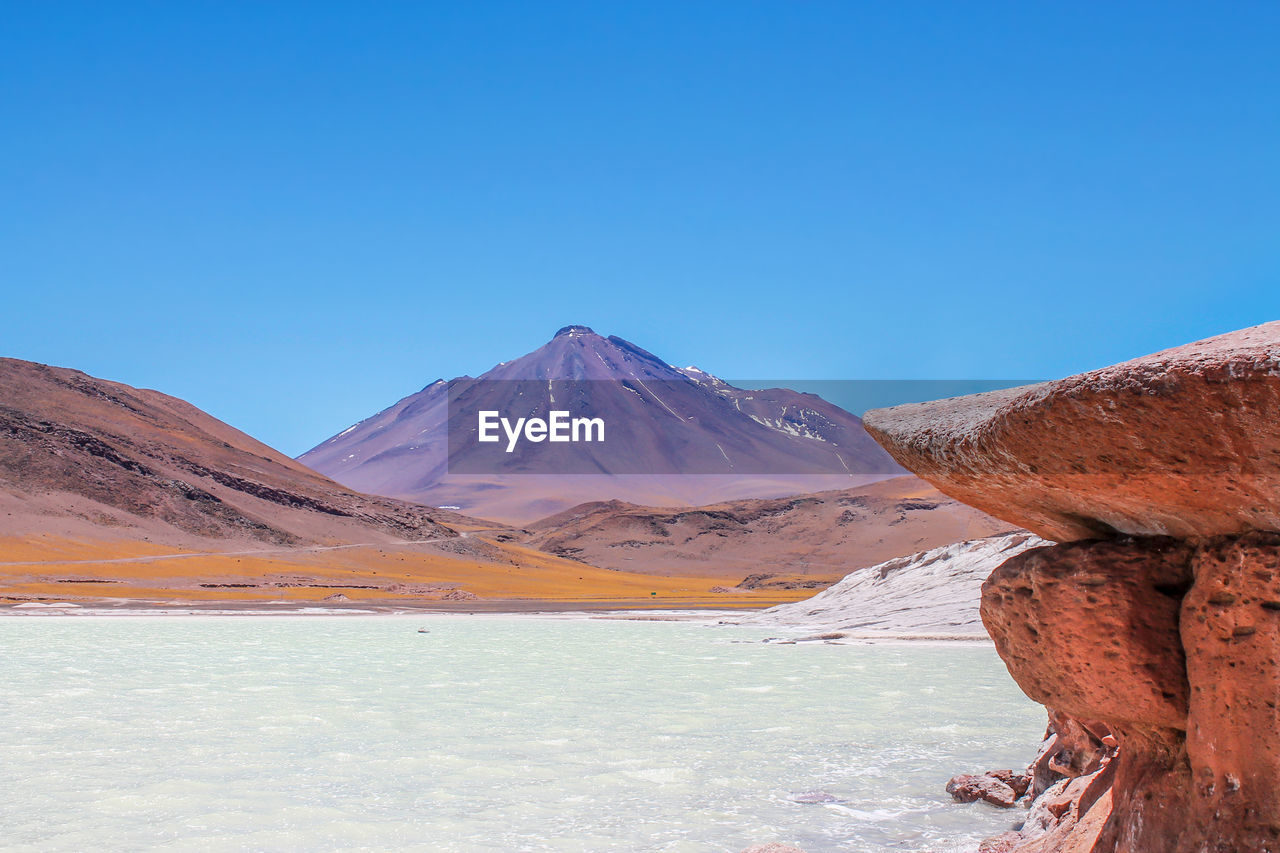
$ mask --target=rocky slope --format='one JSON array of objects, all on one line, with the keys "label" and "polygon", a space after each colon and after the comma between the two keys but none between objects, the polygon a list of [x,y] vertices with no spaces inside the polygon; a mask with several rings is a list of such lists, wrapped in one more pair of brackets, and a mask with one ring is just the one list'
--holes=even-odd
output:
[{"label": "rocky slope", "polygon": [[0,361],[0,536],[37,531],[191,544],[207,540],[285,545],[328,544],[454,537],[456,533],[437,519],[448,515],[402,501],[360,494],[326,478],[177,398],[87,376],[82,372],[11,359]]},{"label": "rocky slope", "polygon": [[734,619],[735,623],[788,629],[790,634],[824,634],[837,632],[860,636],[904,635],[912,636],[986,637],[979,611],[982,583],[993,570],[1012,556],[1047,543],[1030,533],[1018,532],[952,544],[853,571],[836,584],[805,601],[786,604]]},{"label": "rocky slope", "polygon": [[1026,851],[1280,852],[1280,512],[1280,323],[1269,323],[1037,387],[867,413],[867,427],[899,460],[947,493],[1061,544],[1027,550],[1002,564],[983,587],[982,619],[1013,676],[1028,695],[1049,707],[1057,724],[1047,763],[1061,778],[1042,794],[1021,833],[993,840],[987,849]]},{"label": "rocky slope", "polygon": [[600,567],[658,574],[704,574],[735,580],[752,576],[756,585],[813,580],[824,585],[845,576],[851,567],[865,566],[946,544],[1005,531],[1011,526],[944,496],[915,477],[901,477],[851,489],[773,499],[751,499],[680,509],[640,506],[615,500],[585,504],[531,524],[520,541],[549,553],[581,560]]},{"label": "rocky slope", "polygon": [[[539,350],[497,366],[478,377],[436,382],[332,437],[299,457],[300,461],[355,489],[440,506],[455,506],[472,515],[523,524],[587,501],[615,499],[647,505],[694,506],[747,497],[773,496],[842,488],[904,473],[866,433],[858,418],[816,396],[779,389],[744,391],[695,368],[677,368],[622,338],[602,336],[583,326],[567,326]],[[472,433],[480,410],[545,417],[547,409],[563,407],[607,422],[606,441],[588,444],[525,444],[509,455],[500,446],[459,439]]]},{"label": "rocky slope", "polygon": [[0,599],[21,606],[51,601],[114,602],[318,602],[407,606],[425,603],[518,610],[536,601],[576,602],[584,606],[728,606],[794,600],[808,592],[788,589],[726,595],[712,592],[720,577],[665,577],[600,569],[514,544],[487,542],[471,534],[494,525],[440,510],[351,491],[176,398],[94,378],[77,371],[6,359],[0,361]]}]

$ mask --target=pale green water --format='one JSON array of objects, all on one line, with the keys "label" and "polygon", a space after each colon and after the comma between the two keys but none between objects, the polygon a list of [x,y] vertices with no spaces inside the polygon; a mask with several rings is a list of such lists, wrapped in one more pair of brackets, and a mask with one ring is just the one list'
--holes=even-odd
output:
[{"label": "pale green water", "polygon": [[[761,630],[672,623],[477,617],[400,618],[322,617],[139,618],[33,617],[0,620],[5,685],[0,701],[0,847],[38,850],[235,850],[410,849],[428,851],[736,851],[756,842],[787,841],[810,851],[940,850],[1005,829],[1020,813],[951,803],[942,786],[953,773],[1026,764],[1043,732],[1044,714],[1017,690],[989,645],[761,645]],[[796,804],[789,796],[817,789],[841,800],[826,804]]]}]

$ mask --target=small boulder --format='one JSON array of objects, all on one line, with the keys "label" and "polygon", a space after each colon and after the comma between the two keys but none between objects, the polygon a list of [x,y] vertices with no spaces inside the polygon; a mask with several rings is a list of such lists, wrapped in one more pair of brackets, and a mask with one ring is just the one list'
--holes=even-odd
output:
[{"label": "small boulder", "polygon": [[967,775],[963,774],[954,777],[946,784],[946,791],[958,802],[970,803],[979,800],[1001,807],[1013,807],[1019,796],[1011,786],[989,774],[977,775]]},{"label": "small boulder", "polygon": [[1017,798],[1021,798],[1027,791],[1031,784],[1032,778],[1029,773],[1012,771],[1008,769],[989,771],[986,775],[1008,785],[1014,792]]}]

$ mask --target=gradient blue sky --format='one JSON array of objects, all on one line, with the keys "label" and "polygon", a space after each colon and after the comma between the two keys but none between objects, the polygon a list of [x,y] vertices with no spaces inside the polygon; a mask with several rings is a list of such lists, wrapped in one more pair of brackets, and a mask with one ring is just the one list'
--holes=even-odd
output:
[{"label": "gradient blue sky", "polygon": [[978,378],[1064,375],[1280,316],[1280,3],[671,2],[201,3],[0,3],[0,282],[0,354],[65,366],[181,396],[289,453],[297,453],[437,378],[477,372],[539,346],[562,324],[582,323],[724,376],[796,378]]}]

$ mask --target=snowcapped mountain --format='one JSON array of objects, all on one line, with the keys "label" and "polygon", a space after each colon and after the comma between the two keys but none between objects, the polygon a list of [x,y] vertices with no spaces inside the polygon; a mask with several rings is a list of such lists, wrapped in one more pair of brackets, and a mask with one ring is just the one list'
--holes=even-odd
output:
[{"label": "snowcapped mountain", "polygon": [[[299,457],[300,461],[350,487],[512,521],[528,521],[587,500],[618,499],[657,505],[680,505],[839,488],[904,473],[866,433],[859,418],[815,396],[783,389],[741,390],[695,367],[677,368],[622,338],[601,336],[583,325],[562,327],[547,344],[522,357],[498,365],[478,378],[441,379],[331,438]],[[554,469],[531,466],[528,455],[502,453],[500,447],[458,441],[482,410],[546,414],[546,396],[554,402],[559,392],[561,405],[604,419],[610,429],[608,442],[559,448],[575,467]]]}]

